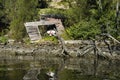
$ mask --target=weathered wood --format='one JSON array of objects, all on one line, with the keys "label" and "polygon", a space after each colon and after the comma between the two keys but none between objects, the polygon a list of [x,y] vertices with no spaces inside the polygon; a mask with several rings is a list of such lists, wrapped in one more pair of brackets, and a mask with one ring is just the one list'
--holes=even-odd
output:
[{"label": "weathered wood", "polygon": [[[82,56],[86,54],[91,52],[92,50],[93,52],[93,46],[89,45],[87,46],[81,50],[81,52],[80,56]],[[79,52],[80,54],[80,51]]]},{"label": "weathered wood", "polygon": [[58,23],[58,21],[53,21],[55,22],[51,21],[39,20],[41,21],[32,22],[28,22],[24,23],[25,26],[28,34],[31,40],[31,42],[33,42],[41,39],[42,38],[40,34],[40,32],[38,26],[43,25],[53,25]]},{"label": "weathered wood", "polygon": [[70,56],[67,49],[65,45],[65,42],[63,38],[61,37],[60,36],[57,31],[58,30],[54,29],[56,31],[56,35],[59,40],[60,40],[62,47],[62,53],[66,55],[69,55]]},{"label": "weathered wood", "polygon": [[38,26],[25,26],[28,34],[32,42],[39,40],[42,38],[40,34],[40,32]]},{"label": "weathered wood", "polygon": [[[113,56],[112,55],[110,52],[108,53],[101,51],[101,50],[97,45],[94,41],[94,43],[95,49],[93,50],[97,50],[93,52],[95,52],[96,54],[96,59],[98,56],[98,55],[102,56],[106,58],[112,59]],[[107,44],[108,44],[108,43],[107,42]],[[97,53],[96,52],[97,51]]]},{"label": "weathered wood", "polygon": [[98,53],[98,55],[103,56],[101,57],[112,59],[114,57],[112,55],[106,52],[101,51],[100,48],[97,47]]},{"label": "weathered wood", "polygon": [[56,25],[56,28],[59,34],[63,34],[62,33],[64,30],[64,28],[60,19],[48,18],[46,20],[42,20],[33,22],[28,22],[24,23],[25,26],[28,34],[32,42],[34,42],[40,40],[42,38],[40,34],[40,32],[38,28],[38,26],[45,25]]},{"label": "weathered wood", "polygon": [[41,20],[40,21],[32,22],[27,22],[23,25],[28,26],[34,26],[47,25],[53,25],[59,22],[56,21],[56,22],[49,21]]},{"label": "weathered wood", "polygon": [[86,54],[91,52],[92,50],[93,52],[93,47],[91,47],[86,50],[82,51],[81,56],[85,55]]},{"label": "weathered wood", "polygon": [[112,55],[112,50],[110,45],[104,38],[104,42],[107,46],[110,54]]},{"label": "weathered wood", "polygon": [[109,34],[103,34],[101,35],[106,36],[110,38],[117,43],[120,44],[120,42],[112,36]]}]

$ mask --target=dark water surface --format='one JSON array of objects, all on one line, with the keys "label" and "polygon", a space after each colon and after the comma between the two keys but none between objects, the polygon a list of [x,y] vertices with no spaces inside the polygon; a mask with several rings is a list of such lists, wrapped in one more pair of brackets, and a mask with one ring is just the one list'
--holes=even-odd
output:
[{"label": "dark water surface", "polygon": [[[4,55],[0,57],[0,80],[120,80],[120,61],[118,60],[107,60],[103,58],[98,60],[96,63],[94,60],[94,58],[87,58],[89,57],[83,58],[61,58],[46,56],[43,57],[39,56],[19,56],[14,55],[10,56],[6,55]],[[54,73],[54,76],[51,76],[47,74],[51,72],[52,73]]]}]

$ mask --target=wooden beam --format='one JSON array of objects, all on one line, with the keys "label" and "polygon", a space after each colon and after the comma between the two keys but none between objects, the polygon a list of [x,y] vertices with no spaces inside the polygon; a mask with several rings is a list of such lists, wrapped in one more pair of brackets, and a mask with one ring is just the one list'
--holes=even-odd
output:
[{"label": "wooden beam", "polygon": [[26,26],[34,26],[47,25],[53,25],[59,23],[56,21],[53,22],[51,21],[39,20],[41,21],[31,22],[27,22],[23,24]]}]

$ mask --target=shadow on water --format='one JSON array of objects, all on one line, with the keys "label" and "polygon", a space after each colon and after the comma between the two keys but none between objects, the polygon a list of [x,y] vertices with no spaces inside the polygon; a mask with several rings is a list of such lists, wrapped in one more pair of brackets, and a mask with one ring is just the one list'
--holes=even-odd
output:
[{"label": "shadow on water", "polygon": [[5,56],[0,57],[0,80],[119,80],[120,78],[120,61],[116,60],[112,60],[100,59],[96,62],[93,57],[89,58],[88,57],[78,58],[71,58],[63,57],[65,58],[52,57],[46,56],[42,57],[38,56],[9,56],[5,55]]}]

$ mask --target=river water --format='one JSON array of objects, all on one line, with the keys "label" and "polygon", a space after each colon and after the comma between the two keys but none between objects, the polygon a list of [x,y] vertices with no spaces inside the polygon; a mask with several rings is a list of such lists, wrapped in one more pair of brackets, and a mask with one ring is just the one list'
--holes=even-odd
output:
[{"label": "river water", "polygon": [[28,55],[22,56],[24,55],[5,55],[7,54],[0,56],[0,80],[120,80],[120,61],[115,59],[113,60],[103,58],[99,58],[96,62],[94,58],[94,57],[89,56],[85,57],[73,58],[62,57],[62,58],[57,57],[53,57],[47,56],[47,55],[43,57],[35,55],[35,56]]}]

